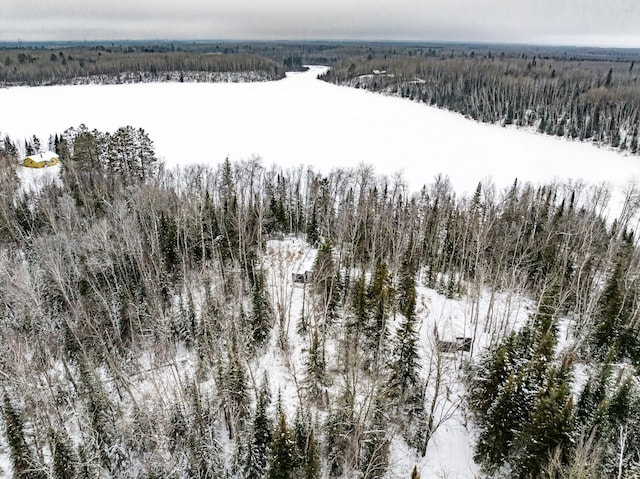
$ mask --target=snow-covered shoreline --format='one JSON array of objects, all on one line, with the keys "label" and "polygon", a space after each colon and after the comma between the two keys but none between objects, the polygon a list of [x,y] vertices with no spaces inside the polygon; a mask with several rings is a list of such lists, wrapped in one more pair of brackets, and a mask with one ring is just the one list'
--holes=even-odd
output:
[{"label": "snow-covered shoreline", "polygon": [[609,183],[619,198],[627,183],[640,172],[638,158],[622,155],[584,143],[566,141],[529,132],[470,121],[459,114],[400,99],[333,85],[316,80],[327,67],[311,66],[308,71],[288,73],[284,80],[252,83],[182,83],[178,82],[36,87],[19,87],[0,90],[4,113],[0,131],[20,143],[35,134],[45,143],[50,135],[81,124],[104,131],[112,131],[125,125],[144,128],[155,142],[157,154],[170,166],[196,163],[217,164],[228,157],[233,161],[260,157],[265,165],[276,163],[286,167],[313,165],[327,172],[336,167],[355,167],[363,163],[372,165],[378,173],[392,175],[401,172],[410,189],[415,191],[439,174],[447,175],[455,189],[461,194],[473,192],[478,181],[490,178],[499,190],[510,186],[515,179],[537,183],[553,181],[583,181],[589,184]]}]

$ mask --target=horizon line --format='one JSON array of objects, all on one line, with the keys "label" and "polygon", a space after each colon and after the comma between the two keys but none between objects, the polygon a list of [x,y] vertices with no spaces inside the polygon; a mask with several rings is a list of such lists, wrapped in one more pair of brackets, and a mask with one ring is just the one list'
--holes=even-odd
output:
[{"label": "horizon line", "polygon": [[38,40],[0,40],[0,47],[4,49],[4,45],[17,46],[55,44],[65,44],[74,45],[93,44],[97,45],[122,43],[127,44],[146,44],[154,42],[169,43],[227,43],[231,44],[247,42],[252,43],[321,43],[330,42],[335,43],[368,44],[374,43],[381,44],[415,44],[419,46],[426,45],[495,46],[541,48],[602,49],[633,50],[640,50],[640,46],[590,44],[548,43],[517,41],[462,40],[409,39],[395,39],[373,38],[366,39],[338,38],[297,39],[293,38],[270,39],[252,38],[199,38],[187,39],[165,38],[149,38],[135,39],[119,38],[117,39],[72,39],[62,40],[58,39]]}]

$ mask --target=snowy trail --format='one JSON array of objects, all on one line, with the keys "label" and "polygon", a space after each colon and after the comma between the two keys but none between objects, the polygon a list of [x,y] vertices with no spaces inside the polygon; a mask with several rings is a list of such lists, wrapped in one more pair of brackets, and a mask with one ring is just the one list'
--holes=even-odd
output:
[{"label": "snowy trail", "polygon": [[308,72],[288,74],[285,80],[262,83],[155,83],[116,85],[21,87],[0,90],[0,103],[3,107],[0,131],[20,141],[36,133],[45,143],[49,135],[83,123],[92,128],[109,131],[127,125],[144,128],[154,140],[158,154],[169,165],[200,163],[218,164],[228,156],[231,160],[243,160],[260,155],[265,166],[275,163],[285,166],[312,165],[326,171],[334,167],[352,167],[364,162],[373,165],[377,172],[391,175],[401,171],[410,188],[416,190],[440,173],[447,174],[459,193],[471,193],[479,181],[491,178],[500,189],[510,186],[515,178],[537,182],[580,178],[589,183],[609,182],[618,192],[640,172],[640,159],[586,144],[515,129],[477,123],[457,114],[401,99],[328,84],[315,79],[326,68],[314,66]]}]

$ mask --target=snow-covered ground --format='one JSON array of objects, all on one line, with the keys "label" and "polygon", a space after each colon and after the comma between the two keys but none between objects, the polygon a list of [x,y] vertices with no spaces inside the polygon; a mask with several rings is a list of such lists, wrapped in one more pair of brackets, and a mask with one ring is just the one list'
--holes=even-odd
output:
[{"label": "snow-covered ground", "polygon": [[[458,192],[472,192],[479,181],[490,177],[499,188],[510,186],[515,178],[537,182],[559,179],[582,179],[589,183],[611,182],[619,194],[627,183],[640,172],[640,159],[582,143],[466,120],[462,116],[405,100],[336,86],[315,80],[323,67],[312,67],[307,73],[290,73],[284,81],[246,84],[215,84],[179,83],[71,86],[0,89],[0,104],[4,105],[0,131],[21,142],[35,134],[45,143],[50,135],[80,124],[110,132],[125,124],[144,128],[155,142],[158,155],[170,166],[195,162],[217,164],[226,158],[239,161],[258,154],[267,166],[274,162],[286,167],[307,164],[324,171],[366,163],[374,166],[378,173],[393,174],[400,171],[411,188],[415,190],[439,173],[447,174]],[[297,400],[295,381],[302,372],[308,344],[295,331],[303,302],[304,288],[291,282],[291,273],[311,269],[315,252],[303,240],[269,241],[266,260],[267,280],[276,311],[281,311],[291,352],[286,357],[274,343],[252,368],[252,377],[260,379],[264,370],[269,372],[274,395],[279,393],[292,414]],[[425,458],[415,454],[398,436],[393,440],[388,478],[407,478],[416,463],[423,477],[471,478],[478,474],[473,461],[470,435],[462,409],[458,407],[461,390],[458,373],[460,356],[449,355],[443,370],[446,387],[436,410],[446,419],[430,442]],[[491,339],[482,334],[487,320],[493,328],[509,329],[523,322],[529,312],[527,300],[516,295],[496,299],[495,306],[484,291],[478,298],[447,299],[433,290],[419,288],[421,351],[426,362],[434,353],[434,325],[442,339],[452,340],[457,336],[472,336],[473,316],[479,318],[476,346],[480,347]],[[20,171],[24,183],[36,183],[40,176],[58,172],[58,167],[41,171]]]},{"label": "snow-covered ground", "polygon": [[[250,364],[251,376],[258,379],[268,374],[273,397],[280,397],[289,417],[293,417],[300,399],[297,387],[304,380],[304,367],[310,340],[296,332],[297,323],[303,312],[308,318],[312,313],[307,286],[292,282],[292,273],[302,273],[312,269],[317,250],[309,246],[303,239],[292,237],[268,241],[263,264],[266,276],[266,283],[274,311],[282,313],[282,326],[288,347],[286,354],[278,345],[280,326],[274,328],[269,345],[263,354]],[[434,332],[436,327],[441,340],[454,340],[457,336],[476,337],[476,350],[479,351],[492,340],[486,331],[499,329],[505,332],[523,325],[533,308],[531,301],[518,294],[506,291],[492,297],[487,290],[477,295],[471,291],[457,299],[450,299],[419,283],[416,312],[419,322],[419,343],[423,378],[428,378],[427,407],[431,407],[435,386],[437,350]],[[477,477],[480,469],[473,461],[473,444],[471,427],[466,419],[463,406],[462,361],[469,357],[468,353],[441,353],[441,384],[434,411],[435,422],[440,423],[428,446],[426,455],[422,457],[415,449],[410,448],[398,434],[392,438],[387,479],[400,479],[410,477],[413,467],[417,466],[422,477],[456,479]],[[397,329],[400,318],[391,319],[390,331]],[[329,350],[327,357],[330,362],[333,355]]]},{"label": "snow-covered ground", "polygon": [[21,166],[18,166],[16,170],[20,183],[20,192],[26,192],[33,191],[38,192],[43,186],[60,182],[59,178],[61,169],[61,164],[59,163],[55,165],[41,168],[33,168]]},{"label": "snow-covered ground", "polygon": [[315,78],[325,67],[311,67],[308,72],[290,74],[282,81],[238,84],[178,83],[28,87],[1,89],[0,96],[3,112],[0,131],[21,142],[35,133],[45,143],[50,135],[81,124],[109,132],[126,125],[144,128],[154,140],[158,154],[169,165],[199,162],[216,164],[228,157],[233,161],[259,155],[266,166],[275,163],[285,166],[305,164],[329,171],[333,167],[355,166],[362,162],[373,165],[378,173],[391,174],[402,171],[410,187],[416,189],[439,173],[447,174],[459,192],[472,192],[479,181],[491,177],[499,188],[509,186],[515,178],[537,182],[559,179],[581,178],[590,183],[609,182],[619,189],[640,172],[640,159],[582,143],[467,120],[460,115],[406,100],[328,84]]}]

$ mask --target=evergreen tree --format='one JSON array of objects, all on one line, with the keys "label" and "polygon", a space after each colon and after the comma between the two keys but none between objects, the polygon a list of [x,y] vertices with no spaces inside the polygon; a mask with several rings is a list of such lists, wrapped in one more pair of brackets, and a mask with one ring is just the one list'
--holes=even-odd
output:
[{"label": "evergreen tree", "polygon": [[254,417],[252,423],[250,439],[247,448],[243,469],[244,479],[261,479],[265,477],[272,439],[272,427],[267,410],[271,401],[266,376],[258,394]]},{"label": "evergreen tree", "polygon": [[236,182],[232,165],[227,156],[220,166],[219,171],[219,192],[221,204],[222,218],[219,223],[224,239],[221,245],[222,256],[226,259],[232,258],[239,249],[239,235],[237,217],[238,204],[235,187]]},{"label": "evergreen tree", "polygon": [[[72,151],[71,160],[79,165],[83,169],[101,172],[106,165],[104,163],[104,152],[106,148],[106,144],[107,136],[95,130],[91,132],[83,125],[73,132],[74,137],[72,141]],[[68,143],[64,140],[60,142],[65,144]]]},{"label": "evergreen tree", "polygon": [[78,479],[94,479],[99,477],[100,472],[101,468],[97,460],[94,461],[86,447],[81,444],[78,448],[78,456],[79,460]]},{"label": "evergreen tree", "polygon": [[137,159],[134,171],[138,178],[143,182],[148,179],[154,176],[157,170],[157,164],[158,160],[156,156],[153,142],[145,130],[139,127],[135,132],[134,136],[135,140],[135,146],[137,154]]},{"label": "evergreen tree", "polygon": [[7,154],[10,159],[17,160],[18,158],[18,150],[15,144],[10,138],[8,135],[4,137],[3,146],[5,154]]},{"label": "evergreen tree", "polygon": [[420,357],[418,349],[418,335],[415,324],[416,320],[414,315],[403,318],[402,322],[395,335],[390,367],[391,371],[391,378],[390,382],[391,390],[395,392],[399,399],[404,399],[408,394],[415,402],[419,383]]},{"label": "evergreen tree", "polygon": [[387,419],[385,415],[385,405],[381,398],[377,397],[374,402],[373,409],[373,415],[367,427],[362,442],[361,449],[360,469],[363,476],[368,479],[380,479],[385,473],[388,466],[388,459],[390,443],[389,437],[387,431]]},{"label": "evergreen tree", "polygon": [[56,432],[52,432],[53,440],[52,455],[53,453],[53,479],[76,479],[78,477],[78,459],[72,447],[71,442],[67,434],[63,431],[62,433]]},{"label": "evergreen tree", "polygon": [[357,351],[360,340],[360,336],[364,331],[369,321],[369,310],[367,300],[366,283],[365,276],[362,275],[354,281],[351,294],[351,309],[353,316],[352,322],[347,329],[353,346]]},{"label": "evergreen tree", "polygon": [[93,432],[95,452],[99,455],[103,466],[113,473],[122,465],[123,457],[119,448],[115,447],[117,443],[114,406],[100,380],[96,376],[90,361],[85,355],[79,358],[79,367],[80,377],[83,388],[83,396]]},{"label": "evergreen tree", "polygon": [[602,442],[608,446],[605,453],[605,471],[622,471],[625,477],[636,477],[632,471],[637,472],[637,466],[640,462],[640,396],[636,380],[631,375],[627,374],[620,378],[619,386],[612,394],[608,402],[607,415],[608,424],[602,428]]},{"label": "evergreen tree", "polygon": [[260,347],[265,344],[272,327],[273,319],[273,315],[271,306],[264,283],[264,273],[259,270],[254,273],[255,280],[252,289],[251,302],[252,300],[252,308],[250,316],[250,324],[252,335],[252,339],[254,347]]},{"label": "evergreen tree", "polygon": [[328,379],[326,371],[326,365],[324,357],[324,349],[321,343],[317,329],[314,329],[305,366],[306,371],[305,380],[305,388],[309,398],[313,401],[317,402],[322,400],[325,388],[328,384]]},{"label": "evergreen tree", "polygon": [[46,473],[37,466],[32,453],[25,438],[24,425],[23,419],[21,414],[13,405],[7,392],[5,390],[3,401],[2,416],[5,428],[5,434],[9,448],[10,457],[13,470],[14,479],[46,479]]},{"label": "evergreen tree", "polygon": [[405,318],[412,319],[415,314],[417,296],[416,294],[415,267],[409,257],[410,252],[406,252],[400,270],[400,278],[397,290],[398,298],[398,308],[400,312]]},{"label": "evergreen tree", "polygon": [[304,457],[304,461],[302,477],[305,479],[319,479],[321,475],[321,467],[319,454],[317,441],[316,441],[314,432],[311,428],[309,432],[306,450]]},{"label": "evergreen tree", "polygon": [[583,435],[588,436],[595,430],[602,431],[606,424],[607,420],[608,398],[608,393],[611,387],[611,379],[612,369],[610,358],[608,358],[598,366],[594,374],[590,375],[579,396],[576,404],[574,417],[577,431]]},{"label": "evergreen tree", "polygon": [[514,362],[514,356],[526,351],[527,343],[530,339],[529,329],[525,329],[520,333],[512,333],[500,344],[491,348],[483,354],[477,365],[471,369],[471,381],[469,385],[468,401],[471,409],[479,421],[484,421],[485,416],[492,405],[502,386],[508,379],[513,382]]},{"label": "evergreen tree", "polygon": [[278,424],[274,432],[268,471],[267,475],[267,479],[289,479],[293,477],[294,469],[296,465],[295,444],[290,431],[287,425],[285,413],[281,412],[279,417]]},{"label": "evergreen tree", "polygon": [[317,219],[317,214],[315,204],[312,211],[311,219],[308,221],[306,229],[306,240],[312,247],[316,247],[320,239],[318,222]]},{"label": "evergreen tree", "polygon": [[25,141],[25,152],[27,156],[30,156],[35,154],[36,152],[32,143],[26,140]]},{"label": "evergreen tree", "polygon": [[[550,333],[554,338],[557,333],[557,326],[556,322],[559,297],[559,288],[555,281],[545,285],[535,314],[533,318],[533,327],[538,337],[538,339]],[[546,354],[551,355],[555,344],[551,344],[551,348],[543,352]]]},{"label": "evergreen tree", "polygon": [[507,461],[510,456],[512,446],[523,422],[527,416],[529,404],[525,397],[525,393],[520,380],[512,373],[505,382],[500,385],[495,397],[485,415],[482,421],[482,428],[476,443],[474,458],[477,463],[481,464],[488,472],[493,473]]},{"label": "evergreen tree", "polygon": [[[573,442],[573,401],[568,383],[567,376],[571,364],[566,364],[559,368],[553,367],[548,371],[546,383],[536,396],[534,400],[533,408],[517,439],[515,458],[511,461],[515,476],[524,479],[531,477],[537,477],[555,450],[561,450],[566,456],[570,454]],[[566,457],[561,460],[566,462]]]},{"label": "evergreen tree", "polygon": [[367,318],[367,324],[365,325],[364,334],[367,340],[365,347],[371,354],[371,362],[376,369],[378,363],[385,351],[387,336],[387,321],[391,311],[391,307],[394,296],[394,292],[391,285],[391,279],[386,264],[378,261],[369,285],[367,289],[367,303],[370,314]]},{"label": "evergreen tree", "polygon": [[234,332],[227,350],[227,354],[228,358],[226,367],[220,380],[222,387],[224,402],[224,406],[226,413],[227,425],[232,435],[239,421],[246,416],[248,408],[247,383],[248,385],[247,373],[241,359],[240,353],[238,350],[237,339]]},{"label": "evergreen tree", "polygon": [[573,428],[573,405],[569,390],[571,361],[564,359],[561,366],[554,365],[554,352],[556,341],[555,313],[557,297],[554,288],[548,288],[540,301],[538,311],[521,330],[513,333],[500,344],[489,351],[472,371],[472,379],[469,388],[469,406],[480,426],[480,433],[476,444],[475,459],[486,471],[493,473],[506,464],[511,464],[517,478],[536,477],[527,475],[529,469],[543,467],[557,448],[562,449],[566,455],[570,453]]},{"label": "evergreen tree", "polygon": [[317,479],[320,474],[320,465],[317,445],[313,429],[310,427],[308,415],[303,414],[302,409],[297,409],[293,433],[294,437],[296,456],[295,461],[295,476],[304,479]]},{"label": "evergreen tree", "polygon": [[339,301],[339,280],[333,256],[333,250],[330,239],[326,239],[320,246],[313,267],[313,280],[315,289],[321,300],[320,309],[325,317],[324,319],[329,323],[333,320],[336,308]]},{"label": "evergreen tree", "polygon": [[165,268],[168,273],[175,273],[179,264],[179,257],[177,249],[177,228],[175,222],[172,217],[165,215],[164,211],[161,211],[158,232],[158,239],[163,259],[163,263]]},{"label": "evergreen tree", "polygon": [[147,134],[142,128],[136,129],[131,126],[125,126],[117,129],[113,134],[109,135],[106,151],[106,157],[110,174],[120,174],[121,179],[130,182],[143,182],[155,174],[157,160],[152,141]]},{"label": "evergreen tree", "polygon": [[33,135],[32,138],[31,145],[32,143],[33,153],[31,154],[37,154],[42,153],[42,148],[40,139],[35,135]]},{"label": "evergreen tree", "polygon": [[352,438],[356,431],[356,420],[354,416],[354,399],[349,382],[344,386],[340,395],[334,403],[325,423],[325,446],[327,453],[327,460],[330,476],[335,477],[339,477],[344,473],[345,465],[354,462],[354,455],[357,455],[359,451],[354,451]]},{"label": "evergreen tree", "polygon": [[54,151],[63,162],[64,162],[70,159],[70,154],[69,145],[63,137],[56,135],[55,142],[55,147]]},{"label": "evergreen tree", "polygon": [[624,277],[625,261],[623,256],[617,262],[614,270],[607,282],[599,300],[594,331],[591,338],[591,343],[600,357],[604,357],[613,347],[615,359],[630,359],[635,362],[640,362],[640,339],[631,319],[633,315],[634,289],[628,288]]}]

